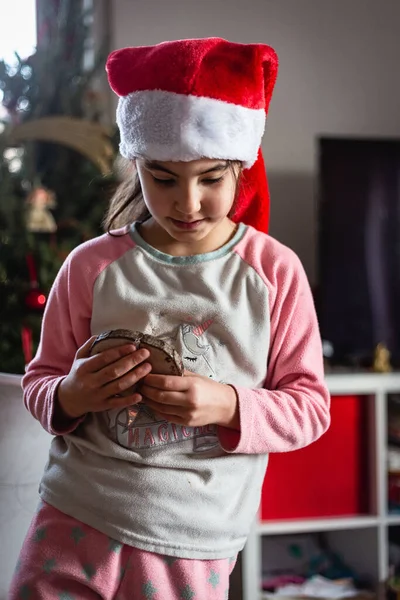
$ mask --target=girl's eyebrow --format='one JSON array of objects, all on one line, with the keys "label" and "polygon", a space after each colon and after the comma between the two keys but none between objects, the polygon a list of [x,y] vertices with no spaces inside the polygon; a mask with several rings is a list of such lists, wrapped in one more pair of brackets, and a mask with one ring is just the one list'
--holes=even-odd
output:
[{"label": "girl's eyebrow", "polygon": [[[149,170],[154,170],[164,172],[179,178],[179,175],[168,169],[162,165],[154,161],[145,161],[145,167]],[[203,175],[222,170],[226,170],[228,167],[228,162],[219,163],[208,169],[197,174],[198,175]]]}]

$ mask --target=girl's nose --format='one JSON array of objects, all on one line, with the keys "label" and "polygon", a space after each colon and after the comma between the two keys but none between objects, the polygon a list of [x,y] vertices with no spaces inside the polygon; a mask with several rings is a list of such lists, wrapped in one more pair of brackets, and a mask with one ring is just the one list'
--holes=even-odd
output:
[{"label": "girl's nose", "polygon": [[201,207],[201,195],[199,190],[194,187],[188,187],[182,190],[179,198],[176,203],[176,210],[180,213],[188,216],[193,215],[199,212]]}]

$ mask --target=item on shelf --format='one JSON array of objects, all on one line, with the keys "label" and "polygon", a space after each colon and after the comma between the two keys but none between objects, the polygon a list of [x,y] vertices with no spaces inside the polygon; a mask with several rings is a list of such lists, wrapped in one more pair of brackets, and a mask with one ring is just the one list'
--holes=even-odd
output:
[{"label": "item on shelf", "polygon": [[276,589],[274,593],[264,593],[261,598],[278,600],[282,598],[286,600],[309,599],[313,598],[321,600],[351,598],[354,600],[366,599],[371,600],[376,596],[371,593],[357,590],[351,579],[341,579],[333,581],[329,579],[319,576],[315,576],[300,584],[290,584]]},{"label": "item on shelf", "polygon": [[294,574],[287,574],[279,574],[273,575],[269,577],[264,577],[262,581],[262,589],[267,592],[274,593],[275,590],[291,584],[295,584],[299,585],[305,582],[305,578]]},{"label": "item on shelf", "polygon": [[354,580],[356,576],[355,572],[349,568],[338,554],[328,550],[322,550],[310,559],[306,575],[309,578],[313,578],[319,576],[323,576],[331,581],[336,580]]},{"label": "item on shelf", "polygon": [[386,585],[386,600],[400,600],[400,575],[398,567],[391,566],[389,572],[389,576]]},{"label": "item on shelf", "polygon": [[379,343],[376,347],[374,353],[374,357],[372,369],[374,372],[383,373],[387,373],[392,371],[392,368],[390,362],[391,355],[387,347],[383,343]]},{"label": "item on shelf", "polygon": [[[397,528],[392,529],[392,541],[389,542],[389,570],[385,590],[385,596],[387,600],[400,600],[400,549],[399,532]],[[397,541],[393,541],[394,538]]]},{"label": "item on shelf", "polygon": [[358,575],[347,565],[339,554],[332,551],[326,538],[321,532],[313,534],[301,534],[294,536],[283,536],[274,540],[273,551],[265,554],[265,561],[269,569],[268,573],[264,571],[262,581],[262,589],[267,592],[275,594],[284,589],[290,590],[294,587],[300,589],[309,582],[324,580],[331,582],[351,582],[352,588],[360,587]]},{"label": "item on shelf", "polygon": [[[259,600],[316,600],[316,596],[306,596],[274,594],[270,594],[266,592],[262,592]],[[342,598],[351,598],[351,600],[378,600],[378,596],[369,592],[359,592],[355,595],[349,596],[345,596]],[[323,598],[318,598],[318,600],[331,600],[328,596]],[[391,598],[386,600],[398,600],[398,597],[389,597]],[[379,600],[383,600],[380,597]]]}]

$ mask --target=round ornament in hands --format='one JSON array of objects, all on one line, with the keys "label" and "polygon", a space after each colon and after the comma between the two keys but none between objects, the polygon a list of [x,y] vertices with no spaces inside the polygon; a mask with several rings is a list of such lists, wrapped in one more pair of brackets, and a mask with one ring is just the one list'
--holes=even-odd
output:
[{"label": "round ornament in hands", "polygon": [[[145,362],[151,363],[153,374],[157,374],[183,376],[184,372],[184,366],[181,358],[171,342],[146,334],[140,332],[123,329],[116,329],[103,332],[94,340],[89,354],[93,355],[117,346],[129,344],[134,344],[137,350],[143,348],[147,349],[150,353],[149,357]],[[130,388],[121,393],[120,396],[129,396],[137,390],[138,384],[133,389]]]}]

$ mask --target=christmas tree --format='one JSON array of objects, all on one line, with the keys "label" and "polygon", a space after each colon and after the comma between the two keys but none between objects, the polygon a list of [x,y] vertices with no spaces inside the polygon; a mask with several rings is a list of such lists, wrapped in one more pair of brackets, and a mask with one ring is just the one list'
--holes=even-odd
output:
[{"label": "christmas tree", "polygon": [[102,100],[95,87],[96,76],[104,67],[106,47],[97,53],[93,53],[92,34],[92,14],[84,0],[59,0],[49,3],[40,23],[37,50],[25,60],[17,56],[13,65],[0,60],[0,93],[2,97],[0,144],[0,372],[23,373],[26,364],[34,354],[38,343],[43,312],[49,290],[60,267],[68,254],[76,245],[102,232],[102,218],[115,183],[110,171],[117,145],[116,133],[108,131],[102,124]]}]

